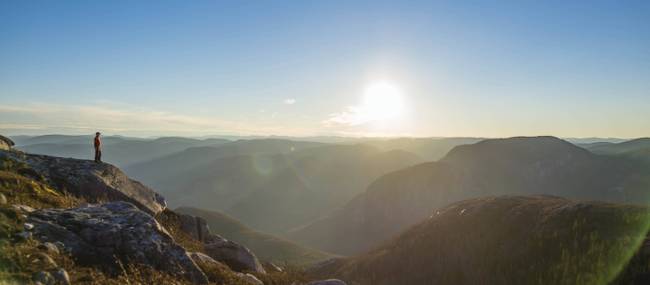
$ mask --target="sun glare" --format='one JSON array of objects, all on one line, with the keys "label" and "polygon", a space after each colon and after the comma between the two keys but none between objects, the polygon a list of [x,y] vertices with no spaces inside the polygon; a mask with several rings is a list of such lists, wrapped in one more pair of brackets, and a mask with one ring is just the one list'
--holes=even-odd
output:
[{"label": "sun glare", "polygon": [[374,82],[367,87],[364,94],[362,108],[368,118],[375,121],[383,121],[397,119],[403,115],[404,111],[404,104],[402,92],[399,87],[389,82],[385,82]]}]

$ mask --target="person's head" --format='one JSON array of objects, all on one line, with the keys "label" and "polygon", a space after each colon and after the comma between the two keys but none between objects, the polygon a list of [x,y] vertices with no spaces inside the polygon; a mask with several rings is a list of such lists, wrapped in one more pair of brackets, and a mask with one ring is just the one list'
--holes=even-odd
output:
[{"label": "person's head", "polygon": [[96,132],[96,137],[100,136],[100,132]]}]

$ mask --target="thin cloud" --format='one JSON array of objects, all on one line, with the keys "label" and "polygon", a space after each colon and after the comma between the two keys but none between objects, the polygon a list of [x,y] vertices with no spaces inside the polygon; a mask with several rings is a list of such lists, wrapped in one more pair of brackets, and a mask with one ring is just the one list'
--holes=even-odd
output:
[{"label": "thin cloud", "polygon": [[223,133],[248,134],[275,134],[279,133],[292,134],[298,134],[306,131],[299,129],[291,129],[265,122],[247,121],[233,121],[212,117],[192,116],[157,110],[147,109],[132,106],[88,105],[30,104],[26,106],[0,106],[0,130],[6,130],[14,132],[41,130],[50,132],[57,131],[63,131],[67,133],[85,133],[96,130],[101,130],[109,132],[129,134],[182,134],[193,135]]},{"label": "thin cloud", "polygon": [[283,101],[285,103],[283,104],[292,105],[296,103],[296,99],[294,98],[288,98]]},{"label": "thin cloud", "polygon": [[356,106],[348,106],[345,111],[337,113],[330,114],[328,119],[322,121],[323,125],[327,127],[347,126],[350,127],[360,126],[371,122],[372,121],[363,111],[363,109]]}]

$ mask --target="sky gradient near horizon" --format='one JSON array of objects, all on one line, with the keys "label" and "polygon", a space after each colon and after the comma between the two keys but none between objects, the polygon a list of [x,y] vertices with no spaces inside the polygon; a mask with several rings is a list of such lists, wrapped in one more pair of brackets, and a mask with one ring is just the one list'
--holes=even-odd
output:
[{"label": "sky gradient near horizon", "polygon": [[[0,12],[0,134],[85,134],[100,130],[107,134],[144,136],[177,135],[194,136],[228,134],[251,135],[368,135],[501,137],[519,135],[553,135],[567,137],[650,137],[650,1],[501,1],[498,5],[490,1],[239,1],[1,1]],[[389,82],[399,88],[403,107],[398,120],[373,121],[373,116],[364,115],[363,91],[376,82]]]}]

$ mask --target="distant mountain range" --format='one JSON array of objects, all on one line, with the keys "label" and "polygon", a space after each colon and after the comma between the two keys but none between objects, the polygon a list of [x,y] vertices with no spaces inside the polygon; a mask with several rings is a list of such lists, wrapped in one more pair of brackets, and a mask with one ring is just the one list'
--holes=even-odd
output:
[{"label": "distant mountain range", "polygon": [[[190,147],[211,146],[219,145],[229,141],[221,139],[209,139],[201,140],[179,137],[166,137],[154,139],[147,139],[113,136],[102,137],[102,149],[105,161],[116,165],[120,167],[124,167],[134,163],[142,162],[184,150]],[[75,136],[53,135],[44,135],[46,136],[26,137],[19,137],[15,140],[17,148],[27,152],[39,154],[50,155],[82,159],[90,159],[94,156],[94,151],[92,143],[94,136]]]},{"label": "distant mountain range", "polygon": [[[650,180],[650,139],[645,138],[622,142],[618,139],[570,139],[581,147],[553,137],[524,137],[505,139],[457,138],[350,138],[328,137],[309,139],[260,138],[231,141],[217,138],[199,139],[172,137],[150,139],[111,136],[103,138],[105,160],[124,167],[128,174],[161,192],[173,207],[186,206],[219,211],[236,218],[252,228],[286,237],[301,244],[338,254],[351,254],[367,250],[429,216],[434,209],[460,200],[488,195],[513,194],[550,194],[574,198],[629,202],[648,201]],[[90,159],[92,153],[91,136],[48,135],[33,137],[12,137],[20,149],[35,153]]]},{"label": "distant mountain range", "polygon": [[[400,284],[649,284],[650,240],[646,238],[650,213],[646,205],[650,198],[650,139],[644,138],[621,142],[614,140],[601,141],[588,139],[571,142],[553,137],[518,137],[502,139],[454,138],[353,138],[347,139],[331,138],[315,141],[272,138],[239,140],[170,138],[147,139],[120,137],[104,137],[105,159],[126,165],[126,173],[159,191],[172,207],[183,206],[174,211],[164,209],[163,197],[107,164],[6,151],[2,166],[1,192],[12,204],[27,201],[34,207],[59,207],[80,206],[110,190],[142,197],[138,199],[126,199],[114,193],[111,197],[132,202],[156,215],[174,238],[168,240],[194,251],[206,250],[205,241],[214,246],[223,242],[220,237],[205,238],[207,230],[201,219],[181,219],[177,212],[204,217],[212,232],[251,249],[260,259],[277,263],[306,264],[337,256],[298,274],[316,278],[337,277],[351,284],[369,285]],[[56,155],[90,158],[92,136],[13,137],[20,149]],[[0,214],[17,233],[24,226]],[[264,280],[264,284],[285,284],[279,281]],[[126,221],[119,215],[114,222]]]},{"label": "distant mountain range", "polygon": [[166,196],[171,205],[188,205],[201,208],[222,210],[257,229],[278,233],[309,222],[327,212],[342,205],[365,188],[370,182],[383,174],[422,161],[416,155],[403,151],[381,151],[374,147],[363,145],[326,145],[318,143],[277,140],[233,141],[218,147],[191,148],[183,152],[128,167],[126,172],[157,189]]},{"label": "distant mountain range", "polygon": [[593,152],[599,154],[623,157],[643,162],[650,164],[650,138],[640,138],[632,140],[618,143],[605,143],[591,144],[583,146]]},{"label": "distant mountain range", "polygon": [[437,208],[459,200],[490,195],[514,194],[518,195],[547,194],[580,199],[593,199],[623,202],[639,202],[648,201],[648,190],[650,186],[650,172],[634,163],[617,157],[601,156],[554,137],[520,137],[516,138],[484,140],[475,144],[457,146],[438,162],[430,162],[403,169],[384,175],[369,186],[367,191],[354,198],[346,205],[325,218],[289,233],[289,238],[303,244],[338,254],[352,254],[362,252],[395,235],[404,229],[425,219]]},{"label": "distant mountain range", "polygon": [[[292,140],[273,138],[262,138],[232,141],[215,138],[199,139],[170,137],[149,139],[114,136],[103,137],[104,160],[122,167],[131,176],[157,189],[167,197],[172,206],[189,206],[224,211],[242,220],[255,228],[282,234],[291,228],[305,224],[336,209],[364,190],[372,181],[385,173],[424,161],[438,159],[456,145],[477,142],[480,138],[367,138],[320,137],[311,141],[299,138]],[[92,157],[92,136],[45,135],[33,137],[23,136],[15,137],[19,149],[34,153],[86,159]]]}]

